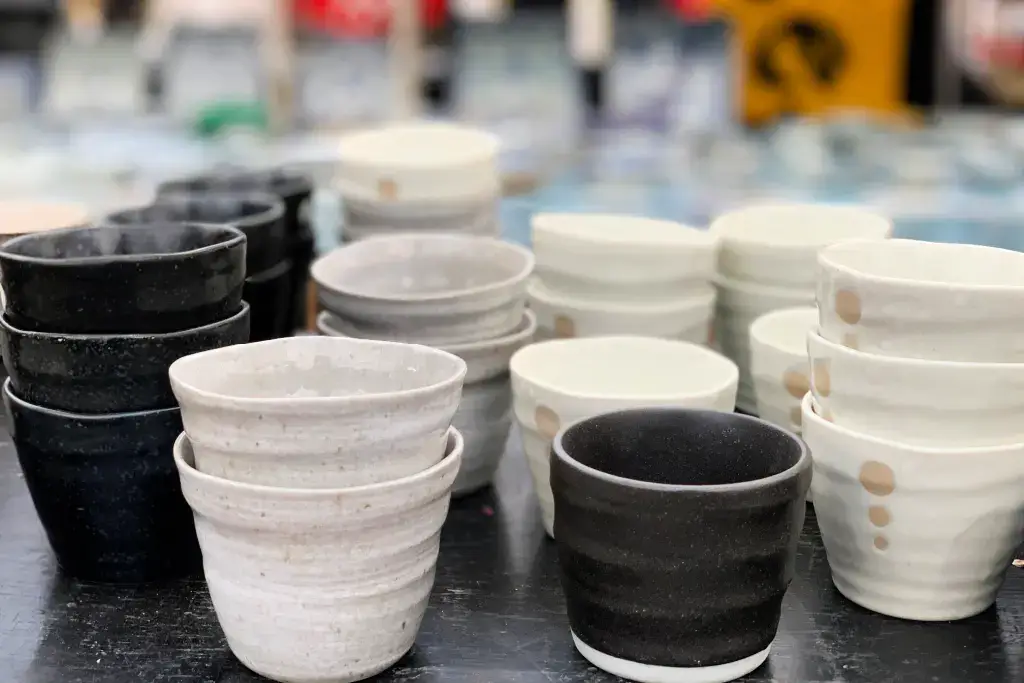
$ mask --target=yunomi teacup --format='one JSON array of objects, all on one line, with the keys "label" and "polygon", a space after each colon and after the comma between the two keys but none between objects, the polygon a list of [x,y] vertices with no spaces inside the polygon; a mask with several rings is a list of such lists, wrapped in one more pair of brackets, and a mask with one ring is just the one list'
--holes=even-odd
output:
[{"label": "yunomi teacup", "polygon": [[992,606],[1021,539],[1024,510],[1024,442],[997,446],[930,447],[913,445],[845,428],[823,417],[821,408],[809,393],[803,400],[803,436],[814,455],[814,505],[835,587],[846,597],[865,608],[894,617],[925,621],[945,621],[970,617]]},{"label": "yunomi teacup", "polygon": [[459,468],[463,446],[458,430],[447,430],[441,459],[432,466],[408,476],[375,484],[342,488],[283,488],[240,483],[205,474],[196,468],[194,451],[186,433],[180,436],[174,447],[174,461],[180,474],[182,493],[192,508],[211,600],[231,651],[248,668],[269,679],[291,683],[349,683],[374,676],[399,660],[413,645],[433,587],[441,530],[449,506],[450,490]]},{"label": "yunomi teacup", "polygon": [[461,396],[466,363],[452,354],[425,346],[333,337],[305,336],[239,345],[191,355],[170,365],[171,386],[181,406],[183,424],[195,451],[195,467],[205,474],[241,483],[293,488],[335,488],[375,484],[414,475],[436,465],[443,455],[448,431]]},{"label": "yunomi teacup", "polygon": [[822,338],[871,354],[932,360],[999,363],[1024,363],[1024,318],[1019,312],[1024,309],[1024,253],[976,245],[934,243],[912,240],[860,240],[829,246],[818,255],[820,274],[817,294]]},{"label": "yunomi teacup", "polygon": [[732,361],[705,347],[685,342],[646,337],[608,336],[546,341],[527,346],[516,353],[510,362],[514,412],[522,434],[523,445],[540,505],[542,521],[548,535],[553,535],[554,507],[549,480],[549,466],[551,442],[562,425],[603,412],[643,406],[689,407],[730,412],[734,409],[739,371]]},{"label": "yunomi teacup", "polygon": [[750,327],[751,374],[753,379],[759,416],[774,424],[799,432],[801,423],[801,401],[810,388],[810,367],[807,348],[807,333],[816,328],[818,317],[817,309],[812,307],[798,307],[778,310],[759,317]]},{"label": "yunomi teacup", "polygon": [[782,601],[795,572],[796,551],[804,519],[804,503],[811,479],[811,461],[806,446],[794,434],[753,417],[733,413],[667,408],[644,408],[595,416],[564,428],[554,439],[550,468],[555,504],[555,535],[571,633],[577,650],[595,666],[617,676],[644,683],[679,681],[722,683],[743,677],[767,660],[779,624]]}]

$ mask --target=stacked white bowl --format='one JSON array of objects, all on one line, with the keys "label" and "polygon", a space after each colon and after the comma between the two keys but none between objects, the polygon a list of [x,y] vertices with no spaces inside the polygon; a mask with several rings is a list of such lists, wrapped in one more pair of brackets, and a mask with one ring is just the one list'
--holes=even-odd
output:
[{"label": "stacked white bowl", "polygon": [[460,496],[490,484],[500,463],[511,426],[511,390],[509,384],[509,359],[521,346],[532,342],[537,323],[533,314],[526,310],[526,284],[535,264],[532,253],[523,247],[488,237],[436,234],[405,234],[364,240],[337,248],[314,263],[311,269],[322,310],[316,323],[322,335],[396,341],[432,346],[461,357],[468,366],[462,401],[453,422],[466,438],[465,456],[453,493]]},{"label": "stacked white bowl", "polygon": [[537,262],[536,275],[528,289],[530,306],[537,317],[539,338],[564,338],[624,334],[683,340],[707,344],[716,293],[711,283],[716,263],[716,240],[706,232],[674,222],[624,215],[549,213],[535,215],[532,220],[532,240]]},{"label": "stacked white bowl", "polygon": [[812,305],[815,299],[816,257],[821,248],[840,241],[859,238],[878,239],[888,238],[893,230],[891,222],[877,214],[855,207],[821,204],[764,204],[724,213],[711,224],[710,233],[719,240],[718,272],[715,281],[718,293],[712,344],[737,363],[741,372],[736,406],[745,412],[756,413],[756,394],[751,372],[749,328],[758,317],[777,309]]},{"label": "stacked white bowl", "polygon": [[338,159],[334,182],[342,202],[344,216],[343,239],[349,242],[373,236],[409,232],[441,232],[498,237],[500,233],[498,215],[502,186],[499,164],[500,139],[488,132],[453,124],[424,122],[388,125],[342,136],[338,144]]},{"label": "stacked white bowl", "polygon": [[819,327],[808,334],[812,389],[803,401],[803,435],[813,452],[815,473],[812,485],[817,516],[836,587],[852,601],[883,614],[916,620],[951,620],[974,616],[991,606],[1022,537],[1024,513],[1024,295],[1024,253],[979,246],[892,240],[847,242],[826,248],[819,254]]},{"label": "stacked white bowl", "polygon": [[245,666],[269,679],[291,683],[350,682],[368,678],[391,666],[412,647],[431,592],[439,550],[440,533],[463,452],[463,437],[450,425],[460,398],[467,363],[454,355],[427,347],[395,343],[305,336],[227,347],[179,359],[168,370],[185,428],[173,451],[185,497],[192,508],[211,600],[231,650]]}]

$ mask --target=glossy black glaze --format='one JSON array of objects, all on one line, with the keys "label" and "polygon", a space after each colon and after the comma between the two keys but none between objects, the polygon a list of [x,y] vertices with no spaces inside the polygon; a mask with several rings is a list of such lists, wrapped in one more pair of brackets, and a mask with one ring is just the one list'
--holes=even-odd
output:
[{"label": "glossy black glaze", "polygon": [[149,206],[127,209],[108,215],[104,222],[122,225],[157,223],[191,222],[234,226],[246,234],[246,273],[258,273],[273,267],[286,257],[286,229],[284,204],[277,196],[267,193],[201,193],[197,194],[162,194]]},{"label": "glossy black glaze", "polygon": [[179,479],[172,458],[173,441],[182,430],[179,410],[173,409],[90,417],[48,410],[28,404],[11,393],[9,379],[4,386],[4,399],[10,429],[22,471],[38,515],[62,570],[69,576],[90,581],[124,583],[155,581],[190,575],[200,567],[200,555],[190,511],[181,494]]},{"label": "glossy black glaze", "polygon": [[811,476],[811,460],[802,442],[794,435],[755,418],[734,414],[682,409],[640,409],[602,415],[569,426],[556,436],[551,464],[555,511],[555,533],[570,626],[582,641],[602,653],[633,662],[673,667],[702,667],[735,662],[765,650],[776,636],[784,596],[794,574],[796,553]]},{"label": "glossy black glaze", "polygon": [[247,342],[249,337],[249,305],[243,302],[237,314],[223,321],[185,331],[151,335],[69,335],[26,331],[14,328],[0,315],[0,344],[4,365],[9,370],[14,392],[27,402],[53,409],[92,415],[173,408],[177,406],[168,377],[168,366],[181,357],[207,350]]},{"label": "glossy black glaze", "polygon": [[290,261],[284,261],[268,271],[250,276],[246,280],[242,296],[251,305],[250,341],[263,341],[291,335],[289,300],[291,289],[290,275],[292,266]]},{"label": "glossy black glaze", "polygon": [[176,223],[164,225],[81,227],[28,235],[13,239],[0,246],[0,278],[6,297],[6,315],[9,322],[20,329],[75,334],[100,334],[159,333],[190,329],[223,320],[239,312],[245,271],[246,236],[230,226]]}]

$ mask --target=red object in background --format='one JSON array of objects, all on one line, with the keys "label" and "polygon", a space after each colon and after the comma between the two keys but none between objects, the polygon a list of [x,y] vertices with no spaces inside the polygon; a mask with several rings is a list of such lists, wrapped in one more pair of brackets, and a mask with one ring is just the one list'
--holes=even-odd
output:
[{"label": "red object in background", "polygon": [[[390,21],[391,5],[390,0],[295,0],[295,15],[299,24],[346,38],[378,38],[387,34]],[[443,25],[447,19],[447,0],[420,0],[425,28],[430,29]]]},{"label": "red object in background", "polygon": [[680,16],[686,20],[696,22],[704,21],[710,17],[713,0],[667,0],[672,9]]}]

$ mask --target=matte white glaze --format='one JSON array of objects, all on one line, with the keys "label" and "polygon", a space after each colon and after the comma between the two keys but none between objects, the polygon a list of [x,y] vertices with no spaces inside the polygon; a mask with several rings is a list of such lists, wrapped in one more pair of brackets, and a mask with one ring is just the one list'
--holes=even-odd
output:
[{"label": "matte white glaze", "polygon": [[513,394],[513,407],[541,508],[543,524],[548,535],[553,535],[554,504],[550,486],[549,457],[552,439],[560,427],[580,419],[611,411],[646,406],[689,407],[731,412],[735,406],[738,371],[733,362],[708,348],[687,342],[636,336],[608,336],[545,341],[525,347],[514,355],[510,364]]},{"label": "matte white glaze", "polygon": [[512,398],[509,378],[507,374],[486,381],[465,385],[462,398],[452,424],[463,436],[465,444],[463,461],[453,489],[453,495],[465,495],[490,484],[504,454],[512,422]]},{"label": "matte white glaze", "polygon": [[819,256],[820,275],[817,294],[821,333],[825,338],[872,354],[933,360],[1024,363],[1024,253],[976,245],[930,243],[912,240],[850,241],[824,249]]},{"label": "matte white glaze", "polygon": [[1024,443],[988,448],[945,449],[917,447],[852,431],[822,419],[810,393],[803,401],[803,436],[814,455],[813,493],[815,510],[836,588],[846,597],[865,608],[894,617],[926,621],[943,621],[971,617],[992,605],[1020,541],[1024,516]]},{"label": "matte white glaze", "polygon": [[750,327],[751,374],[754,382],[758,414],[761,418],[785,428],[800,432],[801,426],[801,402],[810,387],[810,370],[807,348],[807,333],[816,327],[818,315],[816,308],[810,306],[778,310],[759,317]]},{"label": "matte white glaze", "polygon": [[445,457],[433,466],[408,477],[374,485],[335,489],[293,489],[242,484],[203,474],[194,468],[190,442],[184,433],[175,444],[174,454],[184,496],[193,510],[211,600],[231,650],[244,665],[266,678],[287,683],[347,683],[368,678],[390,667],[413,646],[433,586],[441,529],[448,511],[450,492],[462,457],[462,438],[453,428],[446,435]]},{"label": "matte white glaze", "polygon": [[807,336],[811,368],[811,388],[820,407],[837,425],[874,436],[922,446],[967,448],[1024,442],[1024,363],[975,363],[909,359],[863,353],[826,340],[813,330]]},{"label": "matte white glaze", "polygon": [[338,248],[317,260],[311,267],[319,298],[325,308],[336,316],[338,329],[347,335],[428,344],[437,346],[486,340],[507,335],[522,322],[527,280],[533,270],[534,260],[532,253],[523,247],[491,238],[445,234],[421,235],[404,234],[361,241]]},{"label": "matte white glaze", "polygon": [[184,427],[195,449],[197,468],[204,473],[238,482],[302,488],[331,488],[377,483],[415,474],[435,465],[444,453],[447,432],[460,400],[466,363],[448,352],[422,346],[343,338],[304,336],[226,347],[189,356],[172,363],[169,371],[172,387],[180,405]]}]

